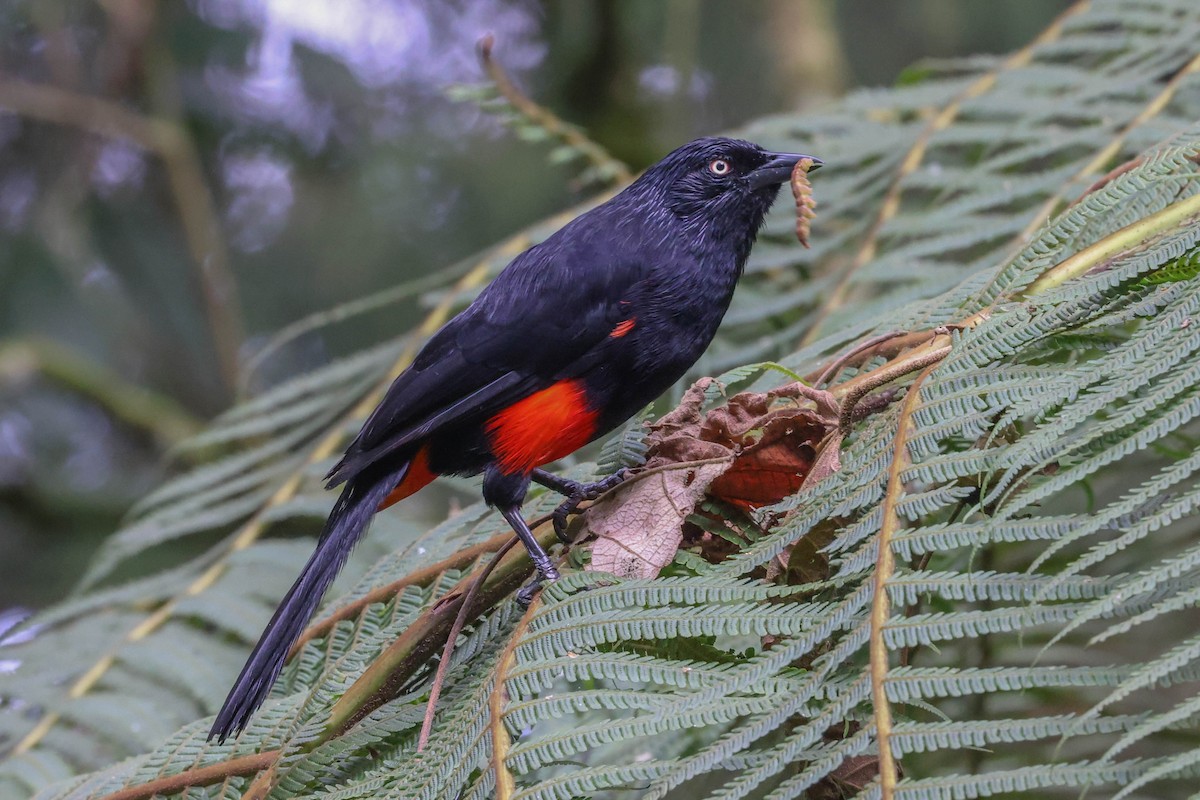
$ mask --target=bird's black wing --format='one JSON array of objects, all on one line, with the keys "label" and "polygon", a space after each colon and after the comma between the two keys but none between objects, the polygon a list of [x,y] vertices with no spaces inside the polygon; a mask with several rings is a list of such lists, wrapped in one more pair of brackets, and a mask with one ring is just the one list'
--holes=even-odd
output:
[{"label": "bird's black wing", "polygon": [[410,463],[404,458],[387,458],[448,425],[483,418],[567,375],[585,373],[626,307],[622,302],[636,294],[648,271],[643,264],[621,258],[615,249],[597,249],[585,236],[572,235],[570,227],[518,257],[472,304],[431,338],[408,369],[396,379],[330,477],[333,483],[346,482],[313,554],[273,616],[214,721],[209,736],[222,739],[242,729],[269,692],[299,634],[385,496],[406,476]]},{"label": "bird's black wing", "polygon": [[472,305],[446,324],[423,348],[410,367],[397,378],[329,477],[331,486],[347,480],[385,456],[412,445],[448,425],[487,416],[561,378],[575,367],[585,371],[588,357],[620,321],[650,270],[644,264],[620,254],[626,247],[602,247],[587,234],[592,226],[579,226],[586,215],[518,257],[482,292]]}]

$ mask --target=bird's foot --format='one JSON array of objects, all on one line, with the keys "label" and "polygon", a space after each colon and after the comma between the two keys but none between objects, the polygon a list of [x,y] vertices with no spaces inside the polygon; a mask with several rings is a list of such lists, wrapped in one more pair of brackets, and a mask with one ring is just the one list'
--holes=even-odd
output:
[{"label": "bird's foot", "polygon": [[623,482],[629,476],[629,470],[623,468],[601,480],[585,484],[574,481],[562,481],[562,487],[565,491],[554,489],[566,495],[566,499],[556,508],[552,515],[554,529],[560,541],[570,544],[571,540],[567,533],[568,517],[578,511],[578,506],[583,502],[593,500]]},{"label": "bird's foot", "polygon": [[521,606],[527,608],[532,602],[534,597],[544,583],[553,583],[561,577],[555,566],[547,564],[544,568],[539,567],[536,575],[516,593],[516,600]]}]

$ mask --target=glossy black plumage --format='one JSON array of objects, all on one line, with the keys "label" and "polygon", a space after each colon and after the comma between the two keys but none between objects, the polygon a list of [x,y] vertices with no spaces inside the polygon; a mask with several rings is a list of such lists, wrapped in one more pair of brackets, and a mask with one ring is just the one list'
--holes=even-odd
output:
[{"label": "glossy black plumage", "polygon": [[419,452],[432,474],[484,474],[484,498],[505,513],[531,550],[541,574],[553,578],[556,573],[530,539],[517,511],[528,487],[531,467],[501,457],[497,437],[503,414],[540,391],[563,384],[583,391],[578,421],[587,425],[585,441],[604,435],[662,393],[691,367],[710,343],[725,312],[765,214],[799,155],[769,153],[747,141],[706,137],[675,150],[610,201],[585,213],[515,259],[471,305],[431,337],[410,368],[398,377],[330,475],[330,485],[346,484],[313,556],[276,613],[214,722],[210,735],[222,738],[243,728],[273,684],[291,646],[383,498],[404,480]]}]

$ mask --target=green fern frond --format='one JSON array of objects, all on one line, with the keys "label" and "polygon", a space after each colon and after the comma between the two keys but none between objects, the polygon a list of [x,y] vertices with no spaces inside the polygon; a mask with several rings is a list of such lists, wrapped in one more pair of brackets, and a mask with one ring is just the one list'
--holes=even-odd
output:
[{"label": "green fern frond", "polygon": [[[733,554],[712,563],[697,550],[681,552],[668,577],[636,582],[593,573],[569,573],[526,611],[498,588],[471,615],[452,656],[427,751],[415,752],[435,659],[405,664],[371,697],[360,682],[405,634],[447,635],[435,622],[497,553],[508,527],[479,504],[426,531],[392,510],[382,515],[248,731],[222,746],[203,740],[209,714],[304,557],[307,544],[278,535],[301,525],[315,530],[332,499],[320,486],[324,470],[414,345],[518,252],[566,221],[556,217],[443,276],[424,327],[243,400],[184,448],[204,463],[147,496],[101,552],[75,596],[26,622],[29,639],[0,646],[15,668],[0,674],[0,797],[82,798],[169,781],[175,796],[237,797],[252,787],[277,797],[716,797],[970,798],[1002,794],[1184,797],[1200,768],[1200,641],[1194,631],[1200,564],[1196,543],[1200,428],[1200,127],[1200,11],[1191,0],[1101,0],[1077,4],[1026,50],[1007,56],[932,64],[918,83],[852,95],[820,115],[761,119],[737,134],[783,149],[819,152],[828,164],[815,179],[821,206],[809,252],[792,241],[793,213],[781,203],[769,219],[718,340],[695,371],[756,388],[820,374],[844,347],[880,331],[929,332],[913,351],[848,364],[830,390],[943,342],[950,352],[917,378],[891,383],[905,399],[855,424],[842,445],[840,470],[761,511]],[[581,474],[634,465],[645,456],[641,416],[615,435]],[[828,562],[828,575],[799,586],[772,571],[802,538]],[[185,542],[201,553],[143,570],[139,566]],[[550,513],[557,498],[546,492],[530,499],[530,518]],[[358,306],[313,320],[314,326],[352,317]],[[516,586],[515,556],[496,570]],[[897,564],[879,573],[881,545]],[[889,774],[883,751],[903,767]]]}]

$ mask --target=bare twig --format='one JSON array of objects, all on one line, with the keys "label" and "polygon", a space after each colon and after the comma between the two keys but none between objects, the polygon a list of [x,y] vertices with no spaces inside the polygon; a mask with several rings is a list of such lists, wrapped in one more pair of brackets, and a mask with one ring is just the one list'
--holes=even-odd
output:
[{"label": "bare twig", "polygon": [[484,555],[504,549],[512,540],[512,533],[498,535],[471,547],[465,548],[434,564],[406,575],[395,581],[372,591],[357,600],[339,608],[331,615],[309,626],[289,651],[288,658],[293,658],[309,641],[325,636],[340,622],[358,617],[367,606],[389,601],[407,587],[427,585],[449,570],[462,569]]},{"label": "bare twig", "polygon": [[441,654],[441,658],[432,683],[424,717],[417,744],[417,752],[423,751],[427,743],[432,727],[436,707],[457,639],[465,625],[466,619],[480,589],[500,560],[518,541],[510,536],[505,544],[474,579],[449,632]]},{"label": "bare twig", "polygon": [[[334,705],[324,733],[305,746],[310,748],[343,733],[372,711],[398,694],[409,680],[441,646],[470,590],[476,576],[465,577],[440,601],[428,609],[371,663],[360,677],[348,688]],[[520,587],[532,571],[532,563],[523,549],[516,548],[495,559],[489,575],[480,587],[468,613],[476,615],[492,607]],[[548,547],[558,540],[547,515],[530,526],[543,547]]]},{"label": "bare twig", "polygon": [[[868,338],[836,357],[824,371],[816,379],[812,385],[818,387],[829,382],[836,377],[841,370],[856,357],[866,353],[878,345],[905,335],[906,331],[891,331]],[[866,363],[864,358],[860,363]]]},{"label": "bare twig", "polygon": [[630,182],[633,176],[628,166],[608,153],[602,146],[589,138],[577,128],[565,122],[552,112],[532,100],[517,87],[494,57],[493,52],[495,37],[489,34],[479,40],[478,47],[482,65],[499,92],[517,111],[539,127],[581,153],[601,174],[611,176],[616,183],[622,184]]}]

